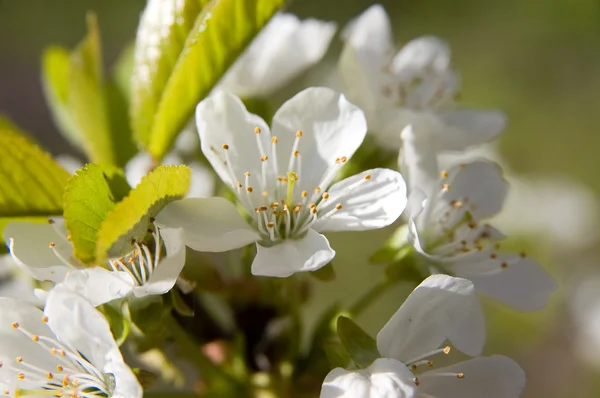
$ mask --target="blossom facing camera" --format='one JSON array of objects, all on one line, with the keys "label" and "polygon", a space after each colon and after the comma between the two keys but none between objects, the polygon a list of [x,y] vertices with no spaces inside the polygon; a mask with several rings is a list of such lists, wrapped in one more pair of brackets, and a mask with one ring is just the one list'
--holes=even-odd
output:
[{"label": "blossom facing camera", "polygon": [[327,88],[308,88],[290,99],[275,113],[271,129],[259,116],[249,113],[240,99],[229,93],[219,92],[204,100],[197,107],[196,116],[202,151],[225,184],[236,194],[238,203],[243,208],[246,218],[240,215],[234,204],[222,198],[198,199],[185,199],[168,204],[157,217],[157,223],[167,227],[182,227],[185,244],[196,250],[214,252],[230,250],[257,242],[257,254],[252,265],[253,275],[286,277],[300,271],[313,271],[329,263],[336,254],[320,231],[357,231],[380,228],[389,225],[399,217],[406,205],[406,186],[400,173],[387,169],[372,169],[332,184],[338,172],[362,143],[366,133],[366,122],[363,112],[339,93]]},{"label": "blossom facing camera", "polygon": [[463,109],[456,106],[460,85],[459,77],[450,67],[450,50],[447,44],[437,37],[425,36],[414,39],[397,52],[393,45],[391,24],[386,11],[377,4],[370,7],[344,30],[345,45],[338,64],[348,98],[360,106],[366,113],[370,131],[384,149],[397,150],[400,146],[400,131],[409,124],[415,126],[436,151],[449,150],[462,150],[469,146],[490,141],[503,131],[506,121],[504,114],[498,111]]},{"label": "blossom facing camera", "polygon": [[142,397],[142,388],[130,368],[125,364],[105,318],[83,297],[65,288],[54,288],[48,295],[45,308],[43,312],[31,304],[11,298],[0,298],[0,391],[11,397],[45,396],[66,397],[94,397],[131,398]]},{"label": "blossom facing camera", "polygon": [[[326,376],[321,392],[320,398],[427,398],[431,397],[442,398],[518,398],[525,385],[525,375],[521,368],[511,359],[501,356],[479,357],[485,341],[485,323],[472,283],[468,280],[442,275],[433,275],[424,280],[412,293],[377,335],[377,348],[382,358],[377,359],[368,367],[356,370],[334,369]],[[436,368],[437,358],[449,355],[452,350],[449,345],[443,346],[446,339],[459,351],[475,358],[447,366]]]}]

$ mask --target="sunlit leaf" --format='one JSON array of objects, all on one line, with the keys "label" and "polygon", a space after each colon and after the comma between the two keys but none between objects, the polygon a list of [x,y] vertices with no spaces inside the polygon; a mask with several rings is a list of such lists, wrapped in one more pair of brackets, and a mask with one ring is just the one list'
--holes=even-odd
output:
[{"label": "sunlit leaf", "polygon": [[69,174],[44,151],[23,133],[8,119],[0,116],[0,148],[5,148],[0,157],[0,236],[6,224],[11,221],[32,221],[45,222],[48,216],[62,214],[63,204],[62,197],[64,188],[69,178]]},{"label": "sunlit leaf", "polygon": [[74,250],[75,256],[85,263],[91,263],[95,261],[96,243],[98,232],[102,223],[114,208],[117,202],[127,195],[129,187],[122,171],[112,166],[104,165],[88,164],[69,180],[64,195],[64,215],[67,229],[70,235]]},{"label": "sunlit leaf", "polygon": [[380,357],[375,340],[370,336],[348,317],[340,316],[337,321],[337,332],[341,342],[348,352],[354,363],[361,368],[367,367],[376,359]]},{"label": "sunlit leaf", "polygon": [[69,92],[69,73],[70,55],[68,50],[62,47],[56,46],[52,46],[45,51],[42,60],[42,83],[49,107],[55,123],[66,139],[79,149],[84,150],[83,145],[83,139],[70,111],[68,102]]},{"label": "sunlit leaf", "polygon": [[118,203],[103,222],[97,236],[96,249],[96,258],[101,259],[107,256],[113,257],[121,255],[131,250],[130,241],[133,239],[139,241],[146,235],[151,216],[153,218],[167,204],[174,200],[182,198],[189,189],[191,172],[187,166],[160,166],[143,178],[139,184],[129,192],[128,196]]},{"label": "sunlit leaf", "polygon": [[127,49],[118,61],[113,74],[109,79],[105,79],[102,72],[102,59],[100,35],[95,15],[91,13],[87,17],[88,32],[84,39],[70,52],[63,47],[53,46],[46,50],[42,64],[42,80],[47,100],[55,122],[65,137],[75,146],[84,152],[89,161],[96,163],[122,166],[136,152],[128,120],[127,91],[123,90],[123,81],[128,72],[127,59]]},{"label": "sunlit leaf", "polygon": [[145,146],[155,158],[161,159],[171,147],[177,135],[190,119],[196,104],[209,93],[229,67],[277,10],[284,4],[284,0],[238,0],[184,1],[178,9],[168,0],[151,1],[145,12],[138,32],[133,80],[131,116],[134,130],[138,142]]}]

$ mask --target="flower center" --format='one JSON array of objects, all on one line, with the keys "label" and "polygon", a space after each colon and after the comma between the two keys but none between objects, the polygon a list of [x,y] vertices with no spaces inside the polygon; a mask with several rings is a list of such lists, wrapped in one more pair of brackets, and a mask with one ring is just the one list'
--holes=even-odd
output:
[{"label": "flower center", "polygon": [[290,152],[286,170],[280,170],[278,162],[278,140],[276,136],[271,137],[271,147],[266,149],[260,137],[262,131],[257,127],[254,131],[258,148],[261,174],[257,176],[247,171],[242,176],[237,176],[231,165],[228,144],[223,144],[221,154],[223,162],[227,165],[229,174],[239,201],[253,221],[266,244],[275,243],[285,239],[302,237],[315,222],[332,216],[343,207],[342,203],[331,201],[327,190],[341,167],[347,162],[347,156],[331,159],[334,164],[324,175],[316,187],[307,187],[303,180],[302,156],[300,149],[303,133],[298,129]]},{"label": "flower center", "polygon": [[152,236],[154,244],[154,250],[151,250],[147,244],[143,242],[138,242],[132,239],[131,243],[133,250],[128,254],[122,257],[109,260],[108,263],[112,271],[120,271],[129,273],[138,286],[144,285],[158,265],[161,259],[161,252],[163,244],[160,234],[160,231],[152,218],[151,220],[155,229],[148,229],[147,233]]},{"label": "flower center", "polygon": [[[22,356],[16,357],[14,362],[5,365],[0,362],[0,368],[4,366],[16,374],[17,381],[17,387],[12,393],[14,397],[41,396],[72,398],[110,397],[114,388],[115,383],[113,374],[105,374],[101,372],[77,351],[59,342],[51,337],[32,334],[16,322],[11,325],[16,333],[23,333],[40,347],[40,350],[46,351],[56,359],[56,364],[54,368],[50,369],[39,367]],[[3,395],[10,395],[12,391],[4,390]],[[27,384],[28,388],[20,388],[18,384]],[[44,316],[41,321],[48,322],[48,318]]]},{"label": "flower center", "polygon": [[396,107],[403,107],[416,111],[435,110],[446,107],[452,106],[456,101],[459,95],[457,79],[451,71],[437,71],[431,66],[422,68],[418,74],[413,73],[408,76],[402,76],[393,72],[390,61],[383,69],[384,79],[386,83],[382,86],[382,93],[389,103]]}]

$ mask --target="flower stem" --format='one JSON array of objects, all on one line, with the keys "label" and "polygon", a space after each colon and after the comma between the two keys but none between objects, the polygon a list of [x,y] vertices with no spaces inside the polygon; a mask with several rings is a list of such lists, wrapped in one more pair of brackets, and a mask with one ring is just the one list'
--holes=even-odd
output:
[{"label": "flower stem", "polygon": [[386,292],[395,284],[392,280],[387,279],[377,284],[370,289],[356,302],[350,307],[349,311],[352,316],[356,316],[363,312],[367,308],[375,301],[379,298]]}]

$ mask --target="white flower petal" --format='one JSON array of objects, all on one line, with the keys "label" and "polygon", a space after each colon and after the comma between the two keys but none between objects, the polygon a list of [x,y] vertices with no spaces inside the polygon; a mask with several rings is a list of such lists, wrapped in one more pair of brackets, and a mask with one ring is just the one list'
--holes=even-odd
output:
[{"label": "white flower petal", "polygon": [[376,360],[366,369],[349,371],[341,368],[335,368],[325,378],[319,398],[410,398],[415,397],[417,390],[414,374],[403,364],[399,361],[393,359],[381,358]]},{"label": "white flower petal", "polygon": [[[48,280],[56,282],[60,282],[71,268],[66,261],[72,261],[72,247],[65,237],[58,233],[54,226],[49,224],[39,224],[27,222],[12,222],[7,224],[3,232],[3,236],[7,241],[12,256],[16,263],[20,266],[34,278],[40,280]],[[50,243],[54,243],[54,248],[50,247]]]},{"label": "white flower petal", "polygon": [[160,230],[160,235],[165,244],[166,252],[166,257],[162,258],[148,280],[143,285],[134,287],[133,292],[136,297],[141,297],[149,295],[157,295],[166,293],[174,286],[185,264],[185,248],[182,228],[164,228]]},{"label": "white flower petal", "polygon": [[430,192],[439,179],[439,170],[436,152],[432,150],[430,142],[425,139],[419,138],[417,131],[415,131],[418,127],[408,125],[402,131],[401,135],[402,143],[402,147],[399,158],[399,168],[406,178],[409,186],[409,193],[418,189],[424,192]]},{"label": "white flower petal", "polygon": [[[257,139],[261,140],[262,144],[269,156],[270,154],[271,142],[269,129],[265,122],[259,116],[249,113],[240,99],[229,93],[218,91],[200,102],[196,109],[196,121],[200,139],[202,151],[222,180],[235,190],[235,184],[239,181],[243,182],[244,173],[248,172],[255,176],[261,176],[261,155],[257,143]],[[255,130],[257,126],[263,133],[256,135]],[[227,152],[223,149],[224,144],[228,146]]]},{"label": "white flower petal", "polygon": [[[503,356],[493,356],[476,358],[432,371],[426,372],[419,376],[420,385],[418,391],[435,397],[452,398],[518,398],[525,386],[526,379],[525,374],[518,364],[513,360]],[[464,378],[440,376],[435,375],[445,373],[464,373]]]},{"label": "white flower petal", "polygon": [[[488,296],[498,300],[516,309],[524,311],[535,311],[543,309],[546,305],[550,296],[557,288],[557,283],[536,261],[529,257],[522,258],[520,254],[506,254],[497,256],[494,260],[490,260],[483,264],[479,263],[471,265],[458,263],[453,265],[452,269],[458,276],[470,279],[475,286],[476,290]],[[506,267],[501,266],[506,263]]]},{"label": "white flower petal", "polygon": [[328,88],[320,87],[311,87],[299,93],[282,105],[273,117],[273,135],[278,137],[277,156],[279,173],[298,170],[288,170],[290,156],[292,156],[294,143],[298,130],[302,131],[302,135],[299,139],[299,150],[302,166],[298,173],[299,178],[296,201],[301,199],[299,195],[302,189],[311,192],[322,183],[324,176],[331,175],[328,182],[333,178],[332,171],[339,166],[335,161],[343,157],[350,158],[362,143],[367,131],[366,121],[363,112],[356,106],[347,101],[344,95]]},{"label": "white flower petal", "polygon": [[317,62],[323,57],[336,30],[336,24],[331,22],[325,22],[313,19],[299,20],[295,15],[283,13],[274,16],[229,70],[220,83],[219,88],[236,94],[242,97],[265,97],[271,94],[306,69]]},{"label": "white flower petal", "polygon": [[450,66],[450,62],[451,54],[450,49],[445,41],[433,36],[423,36],[414,39],[407,43],[398,53],[393,59],[391,67],[394,74],[398,75],[402,79],[411,79],[422,74],[425,69],[430,73],[444,73]]},{"label": "white flower petal", "polygon": [[507,123],[507,119],[504,113],[500,111],[458,109],[456,110],[439,112],[437,116],[439,117],[441,126],[441,131],[436,137],[436,145],[443,150],[464,150],[473,145],[478,145],[489,142],[496,138],[505,128]]},{"label": "white flower petal", "polygon": [[497,164],[483,160],[477,160],[469,163],[455,166],[448,171],[449,176],[447,181],[440,181],[440,189],[444,183],[448,183],[448,189],[443,190],[440,197],[440,201],[450,207],[451,201],[461,201],[468,209],[468,210],[475,219],[484,219],[489,218],[497,214],[501,210],[508,192],[508,185],[502,174],[502,171]]},{"label": "white flower petal", "polygon": [[137,186],[141,180],[148,172],[152,170],[153,165],[153,161],[152,157],[149,153],[145,152],[139,152],[126,163],[124,167],[125,176],[130,186],[133,187]]},{"label": "white flower petal", "polygon": [[102,314],[93,307],[91,303],[82,296],[64,287],[57,286],[49,292],[44,312],[48,319],[48,325],[64,344],[78,351],[94,365],[101,370],[110,361],[122,362],[122,357],[111,333],[108,323]]},{"label": "white flower petal", "polygon": [[297,272],[314,271],[324,266],[334,258],[335,252],[330,246],[327,238],[311,229],[309,229],[306,235],[300,239],[288,239],[271,247],[265,247],[257,243],[257,253],[252,265],[252,274],[257,276],[288,277]]},{"label": "white flower petal", "polygon": [[173,202],[166,206],[156,217],[156,221],[159,226],[169,228],[183,228],[183,238],[186,245],[197,251],[216,252],[226,251],[245,246],[260,239],[260,237],[238,212],[235,206],[224,198],[216,197],[212,198],[189,198]]},{"label": "white flower petal", "polygon": [[[389,19],[382,5],[377,4],[370,7],[344,29],[343,36],[346,42],[339,60],[339,69],[345,87],[344,91],[350,100],[361,106],[368,115],[376,115],[382,99],[381,90],[391,82],[391,78],[383,72],[383,68],[390,59],[393,51],[392,31]],[[369,128],[375,128],[370,124],[378,119],[373,117],[373,121],[369,120]]]},{"label": "white flower petal", "polygon": [[90,301],[94,307],[116,299],[125,297],[130,294],[134,285],[134,281],[130,274],[123,272],[112,272],[99,266],[85,269],[72,271],[67,274],[64,280],[57,286],[62,286],[77,293]]},{"label": "white flower petal", "polygon": [[8,375],[12,375],[12,379],[16,381],[16,372],[10,369],[10,364],[14,362],[17,357],[21,356],[26,359],[31,363],[42,368],[51,369],[56,366],[56,359],[48,352],[40,348],[39,344],[33,341],[23,333],[13,328],[12,324],[16,322],[26,330],[33,334],[50,336],[54,336],[46,323],[42,322],[43,312],[33,305],[23,301],[11,298],[2,297],[0,300],[0,360],[4,364],[0,369],[0,381],[5,382],[9,381]]},{"label": "white flower petal", "polygon": [[115,386],[110,398],[141,398],[143,395],[143,390],[137,378],[130,368],[125,363],[116,361],[114,362],[109,362],[103,369],[105,373],[113,374],[115,381]]},{"label": "white flower petal", "polygon": [[384,356],[397,359],[405,362],[438,348],[448,338],[456,348],[468,355],[475,356],[481,352],[485,339],[485,323],[479,303],[474,293],[474,287],[470,281],[445,275],[432,275],[423,281],[409,296],[399,309],[377,335],[377,345],[380,353]]},{"label": "white flower petal", "polygon": [[[372,169],[345,179],[333,185],[328,189],[329,197],[326,205],[319,210],[320,213],[334,212],[330,217],[318,219],[313,228],[318,231],[365,230],[381,228],[391,224],[400,216],[407,204],[406,187],[401,174],[395,171],[387,169]],[[334,210],[337,204],[342,204],[341,210]]]},{"label": "white flower petal", "polygon": [[344,29],[342,33],[342,37],[348,44],[361,49],[369,50],[382,55],[388,52],[393,48],[392,31],[390,20],[384,8],[379,3],[371,6],[358,17],[349,23]]}]

